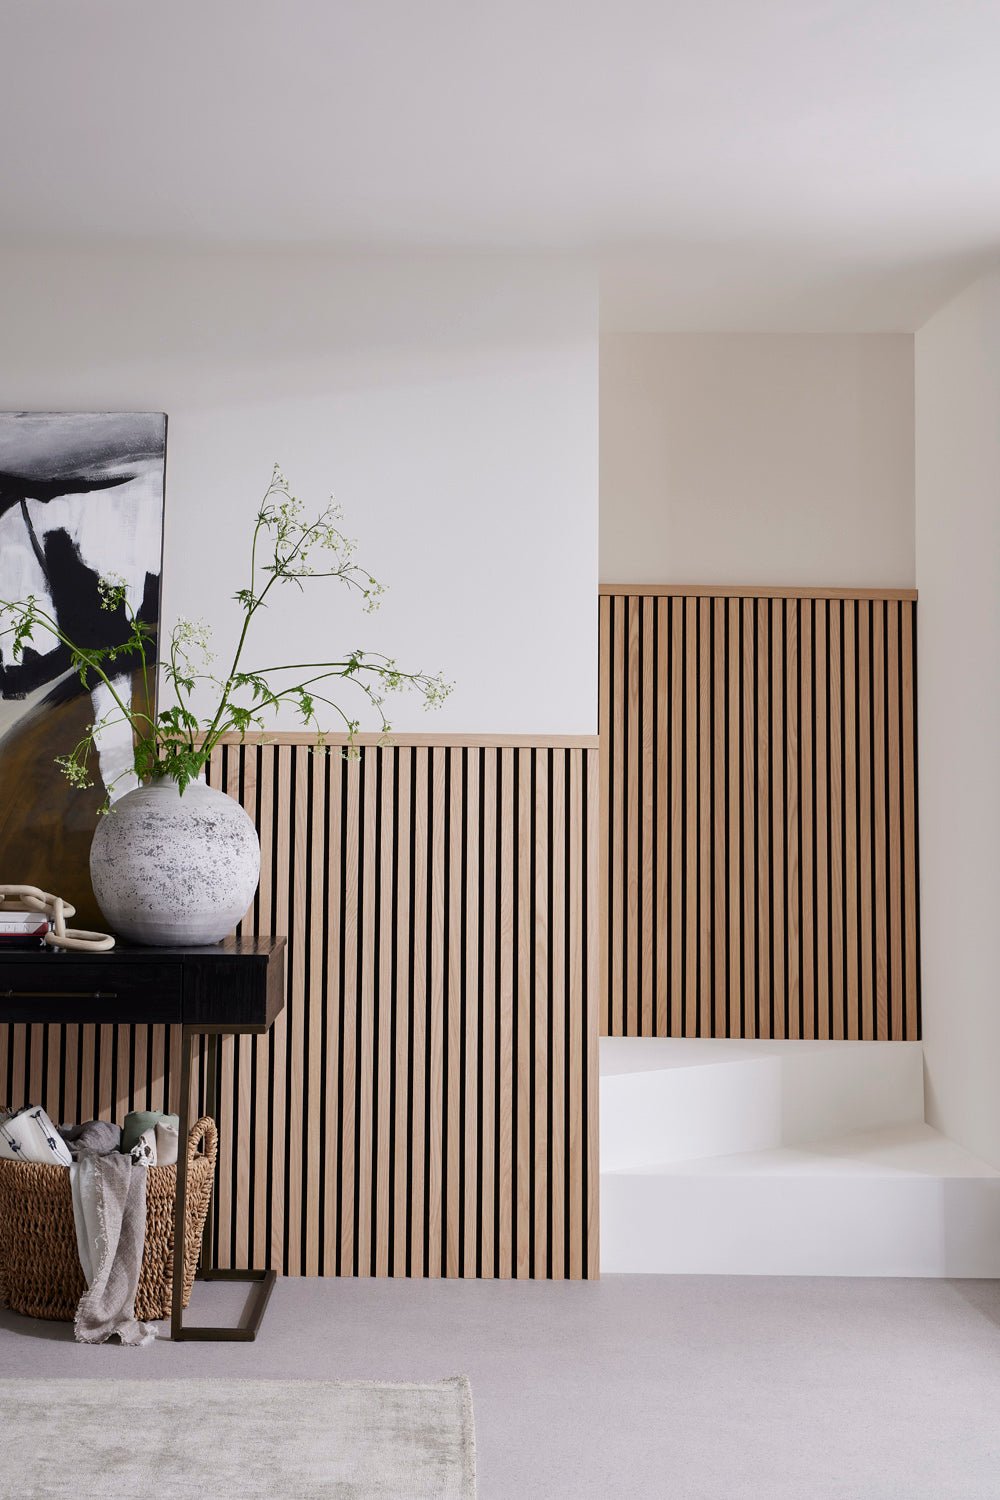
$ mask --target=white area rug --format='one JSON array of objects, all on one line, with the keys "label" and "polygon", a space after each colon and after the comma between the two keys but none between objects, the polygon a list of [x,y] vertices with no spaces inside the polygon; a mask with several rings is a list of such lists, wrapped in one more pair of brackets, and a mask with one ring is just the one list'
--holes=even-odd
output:
[{"label": "white area rug", "polygon": [[259,1500],[470,1500],[475,1494],[475,1440],[470,1386],[465,1376],[426,1385],[361,1382],[199,1380],[0,1380],[0,1491],[19,1500],[97,1500]]}]

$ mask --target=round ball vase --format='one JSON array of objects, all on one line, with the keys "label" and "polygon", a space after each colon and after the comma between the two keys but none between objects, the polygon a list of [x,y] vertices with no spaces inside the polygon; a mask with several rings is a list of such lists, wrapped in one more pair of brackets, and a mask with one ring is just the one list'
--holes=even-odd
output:
[{"label": "round ball vase", "polygon": [[260,847],[255,826],[243,807],[228,795],[201,782],[190,782],[182,794],[174,781],[161,781],[137,788],[121,797],[100,821],[91,846],[90,869],[96,899],[112,931],[133,942],[155,946],[212,945],[231,933],[250,905],[259,881]]}]

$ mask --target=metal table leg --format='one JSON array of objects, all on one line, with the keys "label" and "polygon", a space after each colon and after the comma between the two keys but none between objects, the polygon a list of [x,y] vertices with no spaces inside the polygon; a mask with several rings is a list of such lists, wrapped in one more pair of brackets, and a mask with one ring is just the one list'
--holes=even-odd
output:
[{"label": "metal table leg", "polygon": [[[215,1032],[207,1035],[206,1082],[204,1113],[218,1123],[218,1078],[219,1036]],[[214,1231],[216,1212],[216,1184],[213,1189],[204,1226],[199,1275],[214,1266]]]},{"label": "metal table leg", "polygon": [[[179,1112],[177,1183],[175,1206],[174,1261],[171,1314],[171,1338],[175,1341],[226,1341],[249,1342],[255,1339],[276,1280],[275,1270],[216,1269],[211,1265],[214,1213],[211,1208],[206,1222],[202,1248],[202,1268],[196,1273],[198,1280],[248,1283],[254,1287],[244,1307],[240,1323],[234,1327],[185,1327],[183,1320],[184,1227],[187,1195],[187,1140],[190,1129],[190,1100],[193,1051],[196,1037],[201,1034],[193,1028],[182,1027],[182,1046],[181,1094]],[[207,1112],[215,1119],[217,1114],[216,1082],[218,1035],[209,1032],[210,1040],[208,1063]]]}]

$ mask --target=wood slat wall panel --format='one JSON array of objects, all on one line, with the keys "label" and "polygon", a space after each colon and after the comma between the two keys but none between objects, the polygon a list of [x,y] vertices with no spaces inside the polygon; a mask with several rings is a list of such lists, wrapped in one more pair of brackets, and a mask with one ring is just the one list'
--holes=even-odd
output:
[{"label": "wood slat wall panel", "polygon": [[742,590],[602,586],[600,601],[600,826],[602,1034],[914,1040],[920,1035],[915,664],[916,599],[908,591]]},{"label": "wood slat wall panel", "polygon": [[[599,760],[596,748],[575,742],[364,745],[357,760],[315,753],[295,736],[271,736],[268,743],[224,744],[213,756],[208,779],[240,799],[262,832],[262,881],[242,930],[289,934],[287,1007],[268,1037],[229,1039],[219,1049],[220,1122],[225,1135],[214,1232],[218,1265],[271,1264],[286,1274],[589,1277],[598,1271],[597,1134],[598,852]],[[40,1102],[62,1120],[176,1105],[180,1037],[162,1027],[119,1028],[0,1026],[0,1096]],[[633,900],[634,956],[642,913]],[[198,1071],[204,1097],[206,1048]]]}]

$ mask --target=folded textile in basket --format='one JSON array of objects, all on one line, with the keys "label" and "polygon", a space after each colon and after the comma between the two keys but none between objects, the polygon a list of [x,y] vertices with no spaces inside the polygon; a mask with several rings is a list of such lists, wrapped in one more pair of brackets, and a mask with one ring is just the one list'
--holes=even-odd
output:
[{"label": "folded textile in basket", "polygon": [[97,1155],[101,1155],[120,1150],[121,1128],[112,1122],[100,1120],[93,1120],[80,1125],[59,1127],[59,1132],[74,1157],[85,1151]]},{"label": "folded textile in basket", "polygon": [[179,1120],[178,1115],[156,1111],[133,1111],[127,1115],[122,1130],[121,1151],[125,1154],[140,1154],[149,1166],[175,1165],[177,1161]]},{"label": "folded textile in basket", "polygon": [[72,1159],[70,1152],[45,1110],[38,1106],[29,1105],[0,1119],[0,1158],[25,1163],[70,1166]]},{"label": "folded textile in basket", "polygon": [[96,1120],[59,1130],[73,1155],[70,1177],[79,1257],[87,1287],[76,1310],[75,1335],[80,1342],[102,1342],[117,1332],[123,1344],[139,1345],[153,1341],[153,1329],[133,1317],[144,1244],[146,1175],[130,1156],[120,1155],[122,1128],[108,1121]]},{"label": "folded textile in basket", "polygon": [[79,1342],[102,1343],[117,1333],[123,1345],[140,1347],[155,1340],[155,1328],[135,1318],[135,1303],[144,1249],[146,1218],[146,1164],[121,1154],[115,1145],[106,1154],[100,1155],[79,1147],[70,1175],[79,1257],[87,1287],[78,1304],[73,1328]]}]

